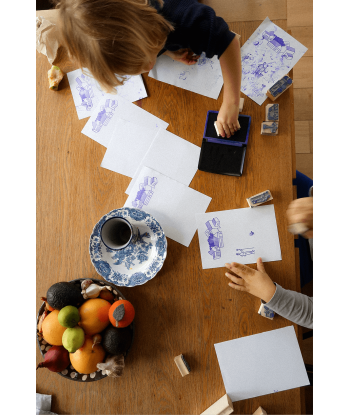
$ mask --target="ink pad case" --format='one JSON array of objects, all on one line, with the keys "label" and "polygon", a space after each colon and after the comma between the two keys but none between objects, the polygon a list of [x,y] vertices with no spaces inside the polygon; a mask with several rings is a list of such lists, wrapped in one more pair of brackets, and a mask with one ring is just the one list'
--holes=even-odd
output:
[{"label": "ink pad case", "polygon": [[214,123],[217,119],[218,111],[208,111],[202,143],[198,169],[202,171],[225,175],[238,176],[242,176],[249,135],[251,117],[247,115],[239,115],[239,121],[241,129],[229,138],[223,138],[217,135]]}]

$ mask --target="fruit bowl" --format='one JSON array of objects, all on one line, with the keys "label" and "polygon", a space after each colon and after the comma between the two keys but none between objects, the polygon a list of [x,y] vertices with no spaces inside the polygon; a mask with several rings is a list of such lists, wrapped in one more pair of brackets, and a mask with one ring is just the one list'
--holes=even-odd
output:
[{"label": "fruit bowl", "polygon": [[[91,382],[100,380],[108,376],[102,373],[105,371],[98,370],[88,375],[79,373],[75,370],[71,364],[65,369],[61,372],[56,372],[61,376],[67,379],[82,382]],[[124,295],[118,290],[117,286],[111,283],[97,279],[89,278],[83,278],[79,279],[76,279],[68,282],[77,284],[80,288],[82,280],[88,279],[92,280],[96,284],[103,286],[108,286],[112,287],[112,291],[115,296],[119,299],[126,299]],[[51,345],[46,342],[40,334],[36,330],[37,341],[39,349],[44,358],[46,352],[51,348]],[[134,321],[128,326],[132,332],[132,340],[131,344],[129,348],[124,355],[125,358],[131,349],[134,337]],[[37,317],[37,326],[40,317],[43,313],[45,309],[45,303],[44,301],[39,310]]]}]

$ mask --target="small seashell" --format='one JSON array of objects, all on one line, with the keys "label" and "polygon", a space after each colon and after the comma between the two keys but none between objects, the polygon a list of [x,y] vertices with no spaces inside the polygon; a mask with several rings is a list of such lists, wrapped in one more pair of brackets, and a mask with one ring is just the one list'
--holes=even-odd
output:
[{"label": "small seashell", "polygon": [[113,293],[116,295],[118,295],[118,292],[114,290],[113,289]]},{"label": "small seashell", "polygon": [[87,379],[87,375],[83,375],[82,378],[83,382],[84,381]]},{"label": "small seashell", "polygon": [[66,369],[62,371],[61,374],[66,375],[68,374],[68,370]]},{"label": "small seashell", "polygon": [[70,375],[71,378],[75,378],[77,375],[77,373],[76,372],[72,372]]},{"label": "small seashell", "polygon": [[91,379],[92,378],[95,378],[96,374],[96,372],[94,372],[90,374]]}]

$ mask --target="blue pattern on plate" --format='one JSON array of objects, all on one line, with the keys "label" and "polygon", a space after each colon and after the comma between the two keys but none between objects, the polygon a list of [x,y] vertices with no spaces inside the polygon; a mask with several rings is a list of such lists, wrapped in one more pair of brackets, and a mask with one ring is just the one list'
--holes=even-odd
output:
[{"label": "blue pattern on plate", "polygon": [[[130,287],[143,284],[153,278],[161,269],[165,260],[167,252],[167,241],[163,231],[159,223],[150,214],[138,209],[124,207],[126,208],[116,209],[103,216],[94,228],[90,238],[89,249],[91,261],[99,275],[108,281],[120,286],[126,286]],[[100,236],[101,228],[105,221],[112,217],[122,217],[128,219],[133,228],[133,236],[131,242],[125,249],[118,251],[111,250],[103,245]],[[134,267],[143,269],[133,271]],[[141,233],[139,227],[143,228]]]}]

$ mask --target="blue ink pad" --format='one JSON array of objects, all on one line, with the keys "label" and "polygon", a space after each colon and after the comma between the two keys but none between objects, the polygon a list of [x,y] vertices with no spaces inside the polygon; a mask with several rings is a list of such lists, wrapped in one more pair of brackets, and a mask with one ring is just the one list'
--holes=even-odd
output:
[{"label": "blue ink pad", "polygon": [[239,176],[243,174],[244,161],[248,142],[251,119],[251,117],[246,115],[239,115],[239,121],[241,129],[229,138],[223,138],[217,135],[214,123],[217,119],[218,111],[208,111],[200,154],[198,169],[202,171],[224,175]]}]

